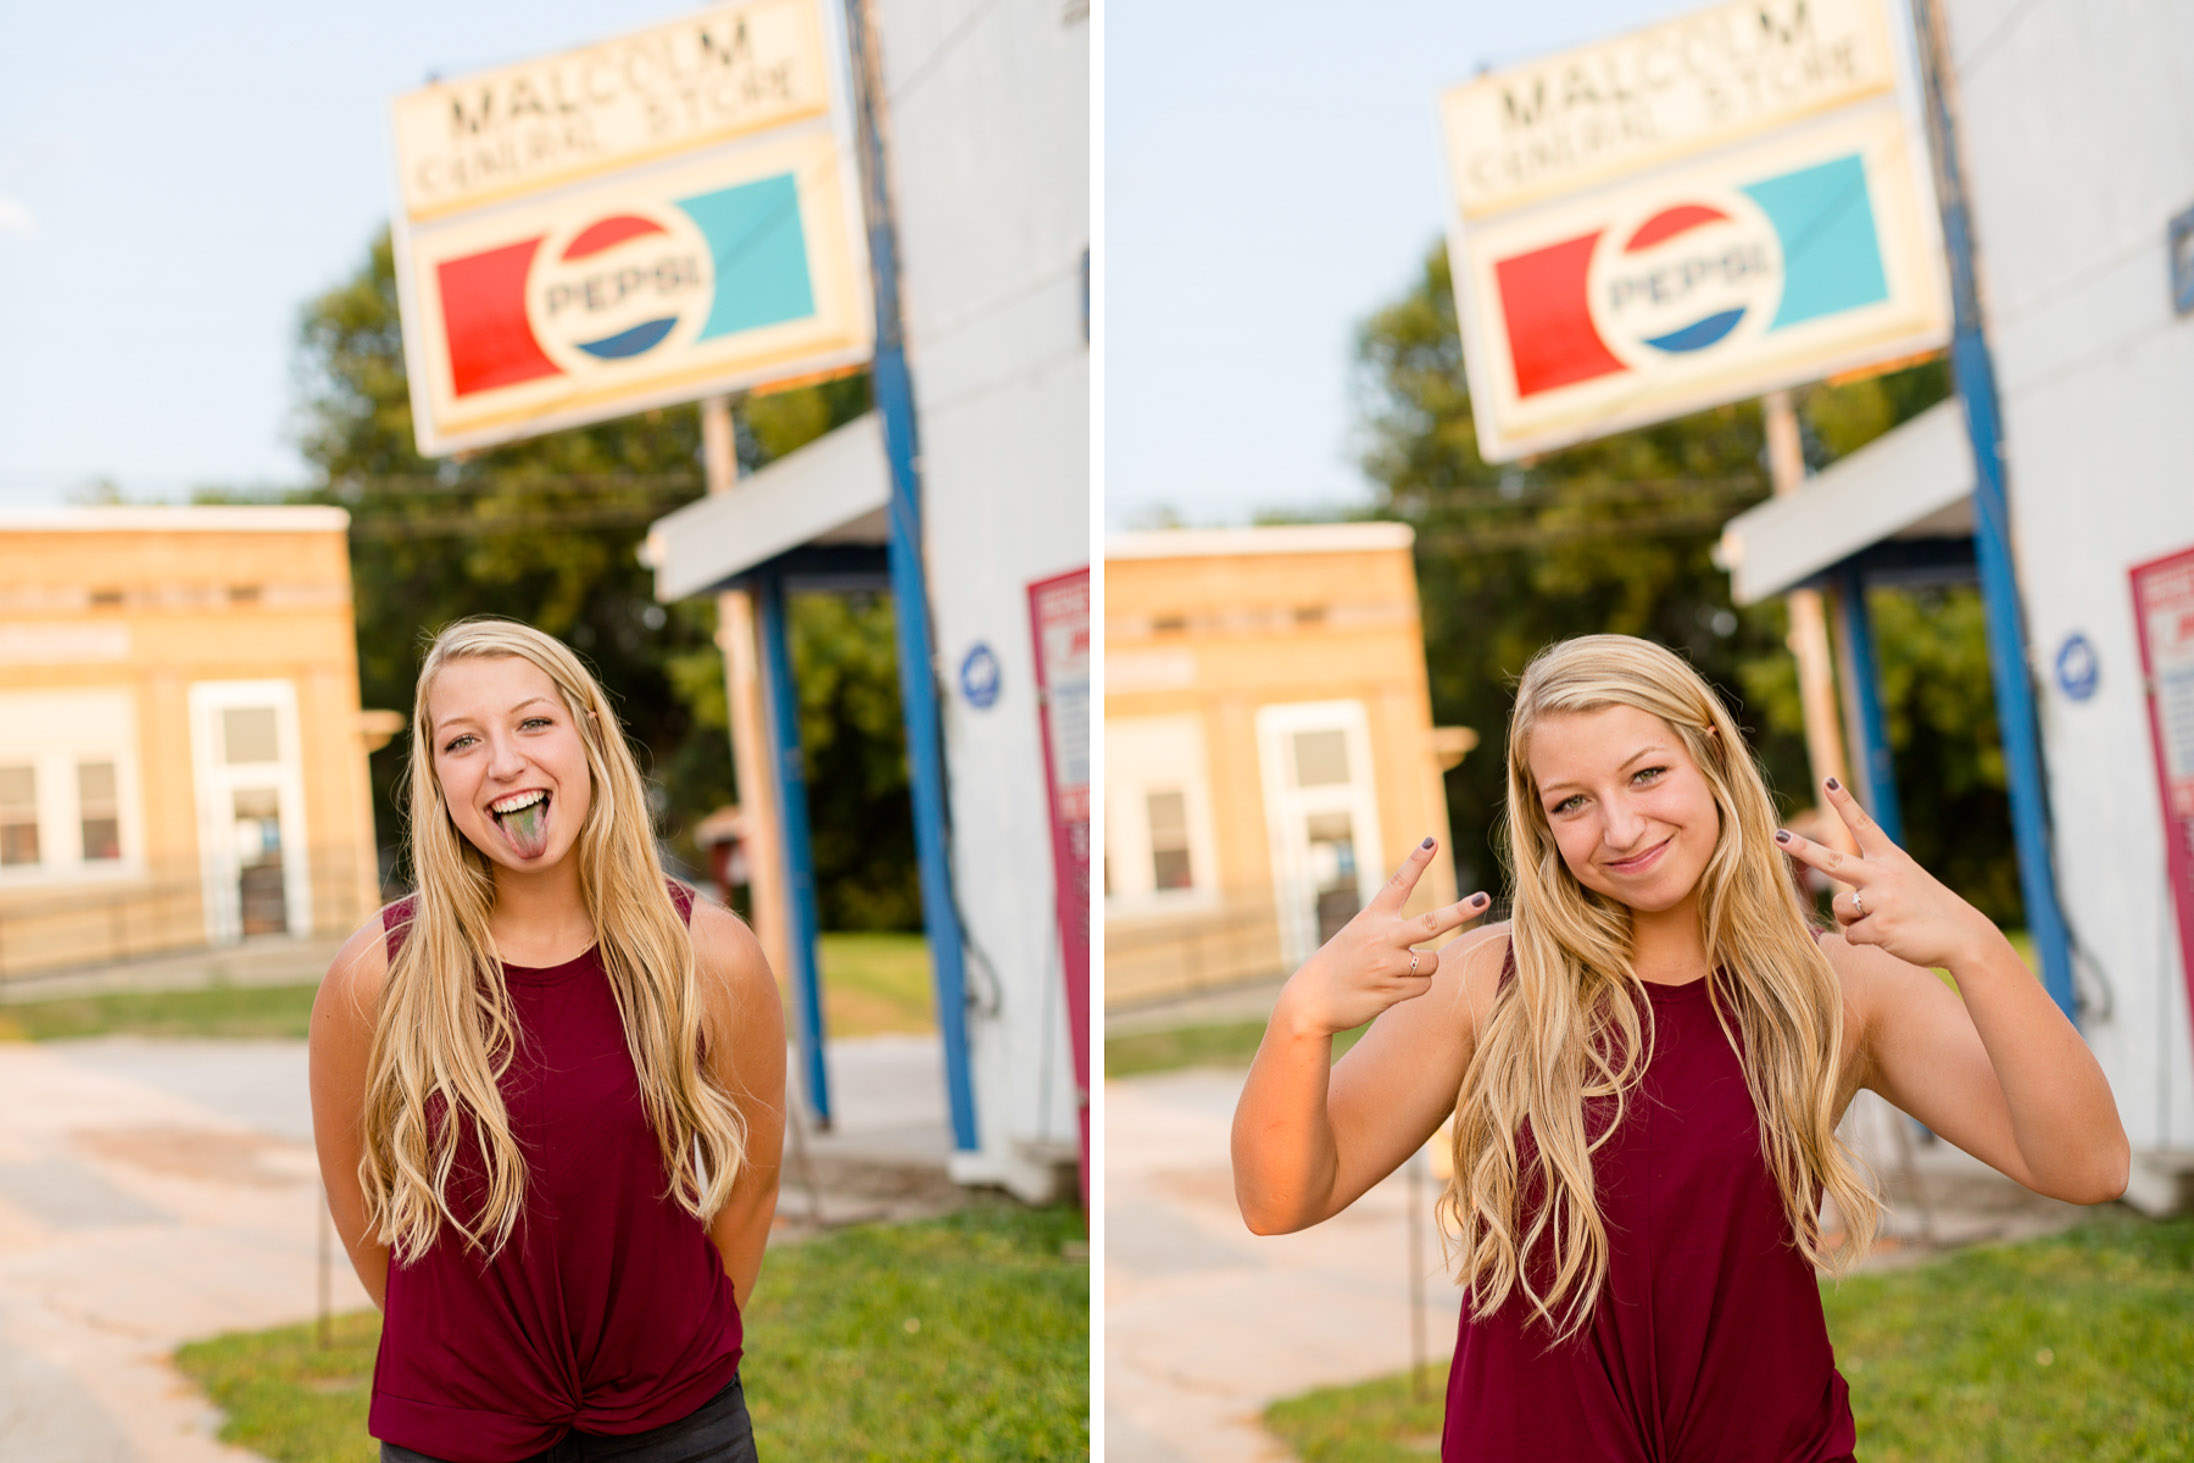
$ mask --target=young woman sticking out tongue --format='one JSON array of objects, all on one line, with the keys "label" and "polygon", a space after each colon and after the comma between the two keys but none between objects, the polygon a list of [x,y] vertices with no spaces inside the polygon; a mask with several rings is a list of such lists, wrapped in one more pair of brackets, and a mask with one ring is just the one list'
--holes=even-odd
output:
[{"label": "young woman sticking out tongue", "polygon": [[[1245,1220],[1260,1234],[1300,1229],[1338,1214],[1453,1119],[1453,1179],[1440,1205],[1465,1290],[1440,1456],[1448,1462],[1827,1463],[1852,1457],[1856,1428],[1824,1325],[1815,1267],[1841,1273],[1867,1251],[1880,1203],[1834,1130],[1856,1088],[1869,1086],[1958,1146],[2038,1192],[2085,1204],[2116,1198],[2127,1182],[2128,1145],[2100,1067],[1998,929],[1899,850],[1834,781],[1827,790],[1861,849],[1853,858],[1776,828],[1768,792],[1734,721],[1705,680],[1668,649],[1628,637],[1594,636],[1550,646],[1523,673],[1508,735],[1506,818],[1514,916],[1428,952],[1412,948],[1482,916],[1485,894],[1415,918],[1399,912],[1435,848],[1429,837],[1376,899],[1296,972],[1282,993],[1234,1117],[1234,1185]],[[1786,855],[1851,887],[1833,901],[1837,932],[1813,929]],[[1332,1035],[1377,1018],[1338,1065],[1330,1061]],[[1840,1246],[1821,1231],[1821,1198],[1833,1195],[1845,1226]]]},{"label": "young woman sticking out tongue", "polygon": [[739,1378],[742,1304],[752,1295],[776,1202],[784,1100],[784,1026],[774,979],[746,926],[663,876],[642,781],[606,696],[570,649],[526,625],[477,618],[447,627],[432,645],[418,680],[410,747],[410,852],[419,892],[385,909],[341,950],[314,1006],[310,1051],[315,1137],[334,1221],[366,1290],[385,1313],[368,1423],[385,1463],[510,1463],[614,1457],[627,1463],[734,1463],[756,1456]]}]

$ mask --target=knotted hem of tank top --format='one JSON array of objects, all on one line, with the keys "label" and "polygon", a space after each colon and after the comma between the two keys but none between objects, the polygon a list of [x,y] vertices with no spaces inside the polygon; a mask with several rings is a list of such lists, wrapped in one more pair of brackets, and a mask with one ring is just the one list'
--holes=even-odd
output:
[{"label": "knotted hem of tank top", "polygon": [[559,1443],[571,1429],[568,1422],[547,1423],[502,1412],[455,1406],[402,1396],[375,1387],[369,1407],[368,1432],[372,1437],[450,1463],[522,1463]]},{"label": "knotted hem of tank top", "polygon": [[744,1347],[735,1347],[699,1369],[677,1386],[648,1396],[643,1402],[616,1408],[587,1407],[583,1405],[571,1418],[571,1426],[579,1432],[600,1436],[627,1436],[669,1426],[685,1419],[723,1391],[738,1374]]}]

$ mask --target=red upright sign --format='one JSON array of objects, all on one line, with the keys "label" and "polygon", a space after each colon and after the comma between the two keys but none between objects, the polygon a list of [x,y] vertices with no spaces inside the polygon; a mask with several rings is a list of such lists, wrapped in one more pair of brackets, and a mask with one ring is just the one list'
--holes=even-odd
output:
[{"label": "red upright sign", "polygon": [[2194,998],[2194,548],[2134,567],[2130,572],[2165,832],[2167,869],[2179,929],[2183,975]]},{"label": "red upright sign", "polygon": [[1057,914],[1068,1005],[1069,1031],[1079,1095],[1082,1194],[1085,1210],[1089,1201],[1090,1147],[1089,1118],[1090,1066],[1090,769],[1091,749],[1090,574],[1086,568],[1029,585],[1041,724],[1054,844]]}]

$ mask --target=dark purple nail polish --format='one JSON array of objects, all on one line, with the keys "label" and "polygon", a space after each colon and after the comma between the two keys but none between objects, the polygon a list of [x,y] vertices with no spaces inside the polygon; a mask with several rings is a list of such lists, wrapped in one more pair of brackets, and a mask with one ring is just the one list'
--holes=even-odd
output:
[{"label": "dark purple nail polish", "polygon": [[1791,839],[1791,834],[1785,830],[1779,830],[1774,834],[1776,841],[1780,844],[1788,844]]},{"label": "dark purple nail polish", "polygon": [[1826,781],[1827,787],[1832,791],[1842,791],[1842,786],[1839,780],[1835,776],[1830,776]]},{"label": "dark purple nail polish", "polygon": [[1420,848],[1429,849],[1433,847],[1435,841],[1433,837],[1428,836],[1423,841]]},{"label": "dark purple nail polish", "polygon": [[1472,896],[1470,903],[1474,907],[1482,907],[1489,903],[1489,897],[1485,894],[1481,892]]}]

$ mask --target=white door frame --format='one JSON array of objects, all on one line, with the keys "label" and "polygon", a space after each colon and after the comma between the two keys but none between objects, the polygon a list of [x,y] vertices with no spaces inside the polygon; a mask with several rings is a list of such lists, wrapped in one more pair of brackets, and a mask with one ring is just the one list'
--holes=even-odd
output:
[{"label": "white door frame", "polygon": [[[231,945],[242,940],[239,851],[236,846],[234,794],[246,790],[271,790],[276,793],[286,916],[290,935],[309,935],[314,927],[302,773],[302,755],[295,685],[289,680],[194,682],[188,692],[201,870],[207,941],[214,946]],[[221,713],[232,708],[270,708],[276,713],[277,761],[233,766],[226,761]]]},{"label": "white door frame", "polygon": [[[1359,902],[1368,903],[1383,881],[1381,836],[1368,716],[1360,699],[1266,705],[1257,709],[1255,718],[1276,906],[1284,957],[1290,967],[1301,964],[1318,946],[1315,876],[1311,866],[1308,821],[1315,813],[1342,812],[1349,814]],[[1296,786],[1292,738],[1303,731],[1342,731],[1351,777],[1347,783],[1308,788]]]}]

